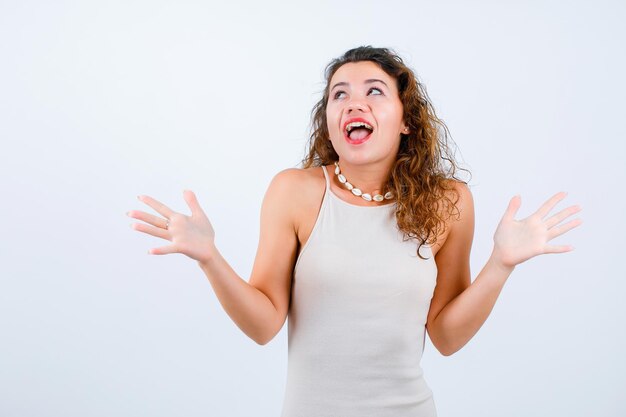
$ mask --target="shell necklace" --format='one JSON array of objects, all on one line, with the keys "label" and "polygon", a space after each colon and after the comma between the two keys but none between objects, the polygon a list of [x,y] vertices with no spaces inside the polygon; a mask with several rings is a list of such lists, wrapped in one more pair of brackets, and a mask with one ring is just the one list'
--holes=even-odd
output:
[{"label": "shell necklace", "polygon": [[377,202],[383,201],[384,198],[388,200],[393,198],[393,192],[389,191],[383,195],[377,194],[372,197],[372,195],[368,193],[363,193],[360,189],[353,186],[346,178],[341,172],[339,166],[338,161],[334,161],[335,167],[334,173],[338,176],[339,181],[349,190],[355,195],[361,197],[368,202],[373,200]]}]

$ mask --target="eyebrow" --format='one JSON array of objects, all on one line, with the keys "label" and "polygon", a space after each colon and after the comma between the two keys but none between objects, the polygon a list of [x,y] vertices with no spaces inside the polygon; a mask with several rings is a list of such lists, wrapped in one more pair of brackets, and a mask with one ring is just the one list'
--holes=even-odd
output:
[{"label": "eyebrow", "polygon": [[[385,82],[379,79],[368,79],[364,81],[364,83],[368,84],[376,82],[380,82],[386,86],[388,88],[389,88]],[[339,82],[335,84],[329,91],[331,91],[335,88],[339,86],[347,86],[350,84],[346,82]]]}]

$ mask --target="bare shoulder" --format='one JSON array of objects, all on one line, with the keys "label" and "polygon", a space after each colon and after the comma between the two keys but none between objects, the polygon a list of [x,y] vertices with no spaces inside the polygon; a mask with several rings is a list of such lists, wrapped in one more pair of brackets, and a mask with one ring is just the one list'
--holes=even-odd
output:
[{"label": "bare shoulder", "polygon": [[[444,194],[447,198],[446,202],[440,206],[440,209],[448,212],[441,214],[445,220],[445,227],[443,232],[438,238],[432,249],[435,255],[445,244],[451,233],[458,233],[459,228],[469,228],[473,230],[474,224],[474,205],[472,193],[468,185],[460,180],[452,179],[448,179],[445,184],[448,189]],[[450,210],[450,203],[455,207]]]},{"label": "bare shoulder", "polygon": [[285,201],[286,204],[292,201],[298,201],[304,199],[309,198],[311,194],[317,194],[309,192],[313,189],[318,188],[324,184],[324,178],[320,167],[312,167],[308,168],[287,168],[277,173],[272,180],[270,187],[275,188],[289,201]]},{"label": "bare shoulder", "polygon": [[289,212],[296,228],[299,222],[299,216],[304,208],[309,206],[320,198],[320,194],[324,188],[324,177],[320,167],[311,167],[309,168],[287,168],[277,173],[272,180],[268,189],[268,193],[274,194],[278,204],[283,205],[284,209]]},{"label": "bare shoulder", "polygon": [[324,184],[324,178],[321,167],[312,167],[308,168],[288,168],[281,171],[276,174],[272,182],[276,182],[276,186],[283,188],[287,191],[292,191],[296,193],[291,197],[307,197],[308,192],[312,189],[318,188]]},{"label": "bare shoulder", "polygon": [[472,195],[469,186],[465,183],[459,180],[450,178],[445,181],[446,186],[450,190],[446,191],[447,195],[459,210],[460,210],[467,204],[472,202]]},{"label": "bare shoulder", "polygon": [[285,191],[283,195],[284,204],[289,207],[285,208],[289,213],[290,221],[297,238],[300,248],[307,242],[313,228],[320,209],[323,198],[325,187],[325,178],[321,167],[310,167],[308,168],[292,168],[286,169],[278,173],[275,179]]},{"label": "bare shoulder", "polygon": [[441,329],[444,325],[437,324],[436,319],[440,313],[448,304],[471,285],[470,256],[474,230],[474,209],[472,195],[467,184],[454,180],[448,192],[453,195],[448,196],[454,205],[452,216],[447,217],[446,224],[447,229],[444,240],[441,244],[435,257],[437,268],[437,282],[430,306],[426,325],[430,338],[439,351],[447,356],[451,354],[446,344],[446,340]]},{"label": "bare shoulder", "polygon": [[322,175],[320,167],[301,168],[297,168],[287,168],[280,171],[274,176],[274,179],[281,182],[286,185],[288,184],[292,186],[300,185],[304,181],[310,181],[315,179]]},{"label": "bare shoulder", "polygon": [[445,192],[450,201],[454,206],[451,212],[451,216],[446,221],[446,229],[450,231],[462,224],[466,223],[469,217],[473,218],[474,214],[473,211],[474,206],[472,194],[468,185],[461,181],[454,179],[448,179],[446,184],[449,189]]}]

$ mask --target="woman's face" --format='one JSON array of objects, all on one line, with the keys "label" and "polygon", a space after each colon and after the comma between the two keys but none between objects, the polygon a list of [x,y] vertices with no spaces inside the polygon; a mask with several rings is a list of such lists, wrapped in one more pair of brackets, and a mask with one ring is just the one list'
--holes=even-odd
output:
[{"label": "woman's face", "polygon": [[[403,106],[398,93],[396,80],[390,76],[375,63],[370,61],[343,64],[331,78],[329,95],[326,111],[329,135],[334,148],[341,159],[356,164],[370,163],[385,160],[395,160],[399,146],[401,133],[407,133],[403,119]],[[368,124],[367,128],[356,128],[349,134],[346,128],[350,128],[350,122],[359,121]]]}]

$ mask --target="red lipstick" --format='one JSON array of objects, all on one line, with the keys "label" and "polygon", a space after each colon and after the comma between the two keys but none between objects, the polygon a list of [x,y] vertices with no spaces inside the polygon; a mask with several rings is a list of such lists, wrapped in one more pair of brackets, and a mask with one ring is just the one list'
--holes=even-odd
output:
[{"label": "red lipstick", "polygon": [[366,142],[370,138],[373,131],[370,134],[363,138],[358,140],[354,140],[350,138],[346,130],[347,124],[354,122],[361,122],[366,123],[373,128],[373,124],[369,121],[363,118],[359,117],[353,117],[346,120],[343,125],[343,131],[344,137],[349,144],[356,145]]}]

